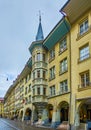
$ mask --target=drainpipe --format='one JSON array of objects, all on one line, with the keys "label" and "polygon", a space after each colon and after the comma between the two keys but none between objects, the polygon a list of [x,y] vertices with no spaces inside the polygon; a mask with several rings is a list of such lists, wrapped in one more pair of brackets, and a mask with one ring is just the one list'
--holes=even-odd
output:
[{"label": "drainpipe", "polygon": [[[71,110],[71,103],[72,95],[72,91],[71,78],[71,33],[68,27],[65,22],[65,21],[64,22],[66,27],[69,32],[69,53],[70,65],[69,64],[70,67],[70,71],[69,69],[70,73],[70,80],[69,78],[70,84],[70,99],[69,112],[68,121],[70,126],[69,130],[71,130],[70,118]],[[63,16],[65,20],[66,15],[65,13],[61,11],[62,16],[63,14]]]}]

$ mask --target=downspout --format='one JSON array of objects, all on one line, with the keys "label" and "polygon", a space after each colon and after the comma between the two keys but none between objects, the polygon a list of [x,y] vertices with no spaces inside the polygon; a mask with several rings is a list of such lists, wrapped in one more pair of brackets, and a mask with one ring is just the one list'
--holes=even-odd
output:
[{"label": "downspout", "polygon": [[[70,73],[70,80],[69,78],[70,84],[70,101],[69,110],[69,114],[68,121],[70,126],[69,130],[71,130],[70,118],[71,110],[71,103],[72,95],[72,91],[71,78],[71,34],[70,30],[66,24],[64,19],[64,21],[65,25],[67,29],[69,32],[69,53],[70,65],[69,64],[70,67],[70,71],[69,69]],[[62,14],[65,20],[66,14],[65,13],[61,11]]]}]

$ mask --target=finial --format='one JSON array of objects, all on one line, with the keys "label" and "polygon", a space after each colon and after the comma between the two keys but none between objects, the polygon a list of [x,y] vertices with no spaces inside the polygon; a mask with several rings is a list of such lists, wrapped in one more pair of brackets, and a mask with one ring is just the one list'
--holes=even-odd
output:
[{"label": "finial", "polygon": [[41,11],[39,9],[39,22],[41,22]]},{"label": "finial", "polygon": [[43,40],[44,39],[42,27],[41,20],[41,13],[39,9],[39,25],[36,37],[36,41],[41,40]]}]

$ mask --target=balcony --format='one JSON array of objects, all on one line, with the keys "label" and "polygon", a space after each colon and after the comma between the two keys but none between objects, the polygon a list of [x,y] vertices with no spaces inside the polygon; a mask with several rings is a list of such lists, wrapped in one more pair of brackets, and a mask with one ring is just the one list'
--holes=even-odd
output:
[{"label": "balcony", "polygon": [[39,78],[37,78],[33,80],[33,85],[38,84],[42,84],[47,85],[47,79]]},{"label": "balcony", "polygon": [[34,68],[32,69],[39,68],[47,68],[47,63],[46,63],[43,61],[38,61],[40,62],[35,62],[32,67]]},{"label": "balcony", "polygon": [[89,81],[89,82],[78,85],[78,91],[82,90],[91,89],[91,81]]},{"label": "balcony", "polygon": [[36,96],[32,98],[32,103],[39,102],[47,102],[47,101],[46,97],[45,97],[41,95],[36,95]]}]

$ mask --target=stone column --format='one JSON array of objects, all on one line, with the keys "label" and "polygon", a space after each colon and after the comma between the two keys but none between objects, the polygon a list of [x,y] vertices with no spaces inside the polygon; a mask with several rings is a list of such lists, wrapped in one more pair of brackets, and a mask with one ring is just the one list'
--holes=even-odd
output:
[{"label": "stone column", "polygon": [[38,116],[34,106],[32,106],[32,112],[31,121],[31,125],[38,120]]},{"label": "stone column", "polygon": [[44,109],[42,115],[42,120],[44,123],[45,124],[49,122],[48,114],[48,110],[46,109]]},{"label": "stone column", "polygon": [[52,122],[51,127],[54,128],[56,128],[60,123],[60,110],[58,108],[57,109],[55,105],[53,109]]},{"label": "stone column", "polygon": [[79,114],[76,110],[75,117],[75,118],[74,122],[75,126],[79,126],[80,125],[80,121]]}]

